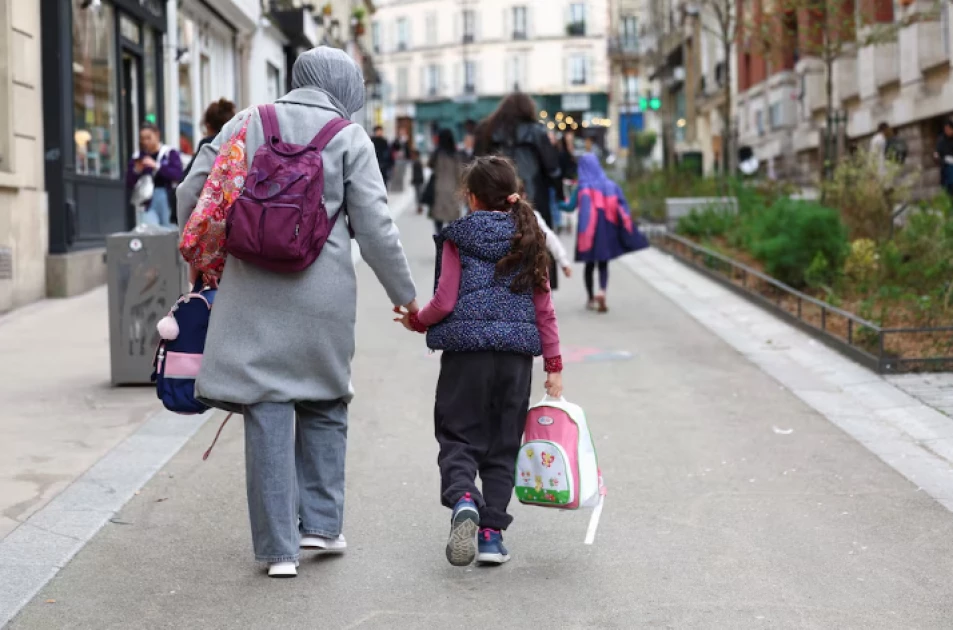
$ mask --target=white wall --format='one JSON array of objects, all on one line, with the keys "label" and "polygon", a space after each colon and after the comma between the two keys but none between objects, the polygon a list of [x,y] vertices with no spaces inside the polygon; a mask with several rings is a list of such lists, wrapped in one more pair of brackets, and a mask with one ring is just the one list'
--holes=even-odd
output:
[{"label": "white wall", "polygon": [[[285,55],[283,49],[285,42],[280,32],[273,26],[258,28],[252,39],[247,72],[250,102],[246,105],[256,105],[273,101],[275,97],[283,96],[287,73]],[[269,65],[278,70],[279,87],[274,87],[273,78],[269,76]]]}]

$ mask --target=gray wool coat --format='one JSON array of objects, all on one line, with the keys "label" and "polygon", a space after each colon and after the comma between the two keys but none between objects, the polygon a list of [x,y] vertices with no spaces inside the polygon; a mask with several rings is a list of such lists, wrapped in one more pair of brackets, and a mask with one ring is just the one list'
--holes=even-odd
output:
[{"label": "gray wool coat", "polygon": [[[281,402],[349,400],[354,395],[350,383],[352,358],[354,354],[357,286],[347,222],[341,217],[317,261],[301,273],[277,275],[228,256],[212,312],[202,367],[195,386],[197,397],[216,407],[231,410],[261,402]],[[331,216],[346,202],[346,211],[364,259],[376,275],[394,305],[408,305],[417,294],[396,227],[389,212],[387,194],[371,140],[363,128],[355,124],[342,130],[323,151],[326,207]],[[251,116],[247,132],[246,148],[249,164],[265,137],[256,107],[239,113],[212,142],[201,149],[189,174],[177,189],[179,225],[186,225],[222,142],[235,135],[246,117]],[[325,93],[311,88],[295,89],[275,103],[282,139],[295,144],[307,144],[333,116],[341,116]],[[382,325],[390,324],[389,313],[381,313]]]}]

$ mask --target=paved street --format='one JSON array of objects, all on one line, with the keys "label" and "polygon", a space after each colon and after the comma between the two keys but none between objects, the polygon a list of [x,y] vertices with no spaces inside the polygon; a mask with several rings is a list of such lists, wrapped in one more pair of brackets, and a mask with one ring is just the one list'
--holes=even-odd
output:
[{"label": "paved street", "polygon": [[[613,266],[608,316],[586,313],[580,278],[564,283],[556,298],[567,364],[566,397],[585,406],[594,430],[609,493],[595,546],[582,545],[588,514],[515,507],[516,522],[506,537],[515,559],[499,569],[454,569],[443,556],[448,514],[438,503],[431,403],[439,365],[418,337],[390,322],[389,304],[367,267],[362,265],[355,384],[358,394],[351,411],[346,532],[351,547],[345,558],[305,559],[296,581],[268,580],[252,560],[244,494],[241,422],[230,423],[209,461],[200,460],[219,424],[214,417],[9,624],[11,629],[84,628],[525,628],[950,628],[953,621],[953,514],[795,393],[621,263]],[[430,293],[433,256],[426,220],[411,214],[400,222],[422,295]]]}]

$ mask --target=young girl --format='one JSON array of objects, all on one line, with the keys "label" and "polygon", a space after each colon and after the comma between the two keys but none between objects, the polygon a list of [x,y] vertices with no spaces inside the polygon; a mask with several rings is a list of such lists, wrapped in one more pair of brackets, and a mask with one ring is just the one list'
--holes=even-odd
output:
[{"label": "young girl", "polygon": [[[446,554],[451,564],[462,567],[474,562],[500,564],[510,560],[501,535],[513,519],[506,511],[515,486],[515,466],[531,392],[533,356],[545,357],[546,391],[553,397],[562,396],[562,367],[557,323],[549,289],[547,245],[531,206],[517,192],[519,184],[515,168],[507,159],[497,156],[477,158],[463,177],[471,214],[450,224],[437,238],[436,289],[434,298],[415,315],[398,308],[399,321],[410,330],[426,333],[429,348],[443,351],[435,404],[435,430],[440,449],[438,460],[441,475],[442,503],[453,510]],[[478,473],[482,481],[482,493],[474,483]]]},{"label": "young girl", "polygon": [[[578,203],[579,212],[577,238],[576,261],[585,263],[585,281],[588,298],[587,308],[603,313],[607,312],[606,293],[608,282],[608,266],[610,261],[625,254],[643,249],[650,245],[635,225],[624,195],[619,185],[607,177],[596,156],[590,153],[582,156],[578,164],[578,188],[566,209],[571,209]],[[599,292],[594,291],[594,273],[597,266],[599,274]]]}]

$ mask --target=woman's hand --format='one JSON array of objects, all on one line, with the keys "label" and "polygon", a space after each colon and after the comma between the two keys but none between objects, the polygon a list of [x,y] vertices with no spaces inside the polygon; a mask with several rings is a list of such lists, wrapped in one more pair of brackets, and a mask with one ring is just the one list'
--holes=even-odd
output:
[{"label": "woman's hand", "polygon": [[572,274],[572,269],[570,266],[566,266],[562,269],[564,274],[567,278],[571,278]]},{"label": "woman's hand", "polygon": [[399,316],[393,319],[394,321],[400,323],[407,331],[415,332],[410,322],[411,311],[406,307],[402,307],[394,306],[393,312]]},{"label": "woman's hand", "polygon": [[548,373],[546,381],[545,388],[548,395],[553,398],[561,398],[563,391],[562,373]]},{"label": "woman's hand", "polygon": [[402,308],[406,309],[410,313],[415,313],[419,312],[419,308],[416,300],[416,298]]},{"label": "woman's hand", "polygon": [[142,158],[141,163],[142,167],[151,169],[155,169],[157,165],[156,161],[150,156],[145,156],[147,157]]}]

